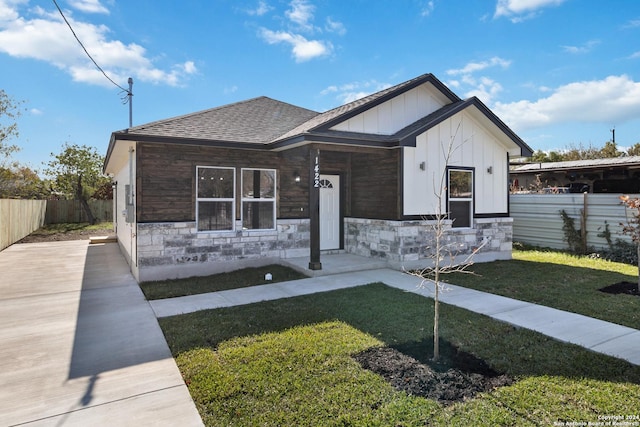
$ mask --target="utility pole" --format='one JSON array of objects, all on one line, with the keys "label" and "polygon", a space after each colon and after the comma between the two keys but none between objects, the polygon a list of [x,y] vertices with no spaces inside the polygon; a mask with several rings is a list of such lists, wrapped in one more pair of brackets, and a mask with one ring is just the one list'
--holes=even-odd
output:
[{"label": "utility pole", "polygon": [[615,146],[615,127],[611,129],[612,135],[612,142]]},{"label": "utility pole", "polygon": [[128,81],[129,89],[127,94],[129,106],[129,128],[132,128],[132,100],[133,92],[132,94],[133,79],[129,76]]}]

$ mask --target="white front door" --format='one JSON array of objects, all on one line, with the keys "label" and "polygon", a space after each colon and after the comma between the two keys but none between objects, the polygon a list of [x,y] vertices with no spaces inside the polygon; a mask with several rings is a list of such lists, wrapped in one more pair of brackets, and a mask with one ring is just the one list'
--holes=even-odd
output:
[{"label": "white front door", "polygon": [[320,175],[320,250],[340,249],[340,179],[339,175]]}]

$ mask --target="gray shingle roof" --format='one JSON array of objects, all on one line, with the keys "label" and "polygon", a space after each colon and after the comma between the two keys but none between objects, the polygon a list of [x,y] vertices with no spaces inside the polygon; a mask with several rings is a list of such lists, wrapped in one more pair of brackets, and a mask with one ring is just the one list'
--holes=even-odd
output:
[{"label": "gray shingle roof", "polygon": [[320,113],[265,97],[259,97],[215,108],[150,123],[131,128],[121,132],[133,135],[156,136],[165,138],[170,137],[185,139],[254,143],[261,144],[269,143],[280,135],[320,114]]},{"label": "gray shingle roof", "polygon": [[[376,147],[392,147],[402,145],[415,145],[415,135],[426,130],[455,113],[473,105],[505,132],[529,156],[531,149],[475,97],[463,101],[434,76],[428,73],[325,112],[320,113],[265,97],[260,97],[186,115],[154,122],[113,133],[107,155],[108,159],[116,140],[129,140],[210,145],[238,148],[255,148],[281,149],[293,144],[305,141],[331,142],[345,144],[368,145]],[[399,131],[393,135],[377,135],[330,130],[337,124],[425,83],[433,85],[450,102],[439,110]]]}]

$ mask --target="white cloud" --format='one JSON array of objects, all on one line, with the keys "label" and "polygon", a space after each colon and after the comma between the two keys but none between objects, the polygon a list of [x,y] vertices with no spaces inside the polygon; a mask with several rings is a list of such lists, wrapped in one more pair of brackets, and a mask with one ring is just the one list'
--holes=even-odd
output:
[{"label": "white cloud", "polygon": [[450,69],[445,72],[450,76],[458,76],[447,83],[452,87],[461,90],[467,89],[463,96],[465,98],[475,96],[482,100],[485,104],[491,104],[496,96],[503,90],[502,86],[491,78],[484,76],[476,77],[472,74],[484,71],[491,68],[497,67],[505,69],[511,65],[511,61],[496,56],[484,61],[467,63],[464,67],[457,69]]},{"label": "white cloud", "polygon": [[[304,62],[316,58],[329,56],[333,51],[334,47],[330,41],[317,38],[311,40],[309,35],[324,32],[321,28],[314,26],[313,21],[316,7],[307,0],[291,0],[289,4],[290,8],[284,12],[288,22],[285,29],[277,31],[266,28],[260,28],[258,35],[265,41],[270,44],[277,44],[284,43],[290,45],[292,54],[296,62]],[[327,17],[324,30],[328,33],[335,33],[341,35],[346,33],[346,27],[340,22]],[[300,33],[307,34],[305,36]]]},{"label": "white cloud", "polygon": [[600,40],[592,40],[587,42],[581,46],[561,46],[565,52],[572,54],[583,54],[588,53],[596,46],[600,44]]},{"label": "white cloud", "polygon": [[477,62],[471,62],[467,64],[461,69],[452,69],[445,71],[449,75],[461,75],[470,74],[474,72],[481,71],[488,68],[498,66],[502,68],[507,68],[511,65],[511,61],[503,59],[499,57],[494,57],[487,61]]},{"label": "white cloud", "polygon": [[305,0],[292,0],[290,4],[291,9],[287,10],[285,13],[286,17],[294,23],[301,29],[307,31],[313,31],[313,25],[309,22],[312,21],[314,16],[315,6],[311,5]]},{"label": "white cloud", "polygon": [[0,23],[3,21],[11,21],[17,19],[19,16],[17,9],[19,5],[28,3],[28,0],[0,0]]},{"label": "white cloud", "polygon": [[434,10],[435,5],[433,0],[429,1],[427,1],[422,8],[421,12],[421,16],[425,17],[430,15]]},{"label": "white cloud", "polygon": [[552,6],[558,6],[567,0],[498,0],[493,18],[497,18],[503,16],[508,18],[515,23],[535,17],[539,14],[541,9]]},{"label": "white cloud", "polygon": [[70,6],[74,8],[83,12],[90,13],[96,13],[109,14],[109,10],[104,6],[100,2],[100,0],[74,0],[69,2]]},{"label": "white cloud", "polygon": [[640,19],[633,19],[635,20],[630,20],[628,23],[623,26],[623,28],[627,29],[631,28],[635,28],[640,27]]},{"label": "white cloud", "polygon": [[348,83],[337,86],[338,85],[330,85],[319,93],[324,96],[331,94],[336,94],[335,97],[342,104],[348,103],[385,89],[390,87],[393,85],[386,83],[382,83],[375,80],[368,80],[370,81],[354,82]]},{"label": "white cloud", "polygon": [[37,108],[33,108],[29,110],[30,114],[35,116],[39,116],[44,114],[43,111]]},{"label": "white cloud", "polygon": [[262,0],[258,2],[258,6],[254,9],[250,10],[246,10],[248,14],[254,16],[262,16],[269,12],[269,11],[273,9],[271,6],[264,1],[262,1]]},{"label": "white cloud", "polygon": [[602,80],[575,82],[556,88],[550,96],[535,101],[523,100],[511,103],[496,103],[492,109],[497,115],[516,131],[537,128],[563,122],[595,122],[608,124],[613,123],[622,123],[640,116],[640,82],[636,82],[625,75],[619,76],[610,76]]},{"label": "white cloud", "polygon": [[488,104],[492,103],[494,98],[503,90],[502,86],[498,83],[491,79],[486,77],[481,77],[479,80],[471,79],[466,82],[475,87],[471,90],[465,93],[464,97],[467,98],[474,96],[478,97],[483,103]]},{"label": "white cloud", "polygon": [[[0,52],[19,58],[30,58],[47,62],[67,72],[75,81],[106,86],[111,85],[89,59],[57,12],[48,12],[38,6],[32,10],[33,16],[21,16],[19,7],[23,2],[14,1],[10,3],[5,1],[0,6],[4,16],[14,17],[8,20],[0,21]],[[157,68],[147,56],[145,48],[135,43],[126,44],[119,40],[109,39],[110,29],[104,25],[97,25],[75,19],[67,13],[67,19],[87,50],[96,61],[115,82],[126,82],[129,76],[146,82],[176,86],[180,84],[182,78],[197,71],[192,61],[174,65],[170,71]],[[87,4],[92,1],[83,1]],[[11,8],[12,12],[6,13]]]},{"label": "white cloud", "polygon": [[292,49],[292,54],[297,62],[304,62],[312,59],[329,55],[332,51],[333,47],[331,43],[325,41],[313,40],[308,40],[304,37],[300,35],[282,31],[275,32],[268,29],[262,28],[259,35],[269,44],[285,43],[290,45]]},{"label": "white cloud", "polygon": [[188,61],[183,64],[181,64],[181,67],[186,74],[195,74],[197,71],[197,69],[193,61]]},{"label": "white cloud", "polygon": [[343,23],[337,21],[333,21],[331,17],[328,17],[326,20],[325,30],[329,32],[336,33],[341,36],[343,36],[347,32],[345,27]]}]

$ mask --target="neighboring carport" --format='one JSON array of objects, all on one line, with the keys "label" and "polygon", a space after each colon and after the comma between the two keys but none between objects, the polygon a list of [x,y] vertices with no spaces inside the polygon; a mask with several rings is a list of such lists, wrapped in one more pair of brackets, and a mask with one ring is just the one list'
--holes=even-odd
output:
[{"label": "neighboring carport", "polygon": [[77,241],[12,245],[0,253],[0,408],[0,425],[107,425],[130,426],[151,425],[184,426],[203,425],[170,352],[153,312],[132,276],[115,243],[91,245],[86,241]]}]

